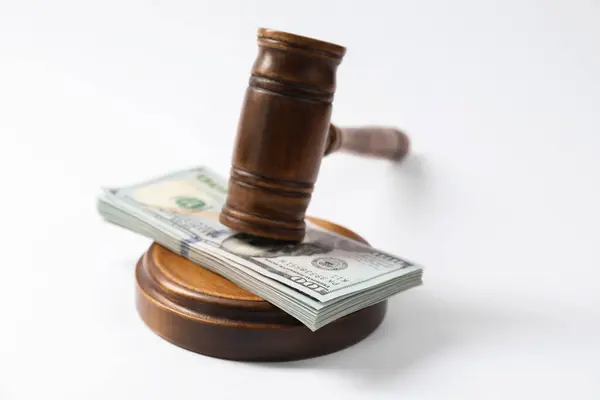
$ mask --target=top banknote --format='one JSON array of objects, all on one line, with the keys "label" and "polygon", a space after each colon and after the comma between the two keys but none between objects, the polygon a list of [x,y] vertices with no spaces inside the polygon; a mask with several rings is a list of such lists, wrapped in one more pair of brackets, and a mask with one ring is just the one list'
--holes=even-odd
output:
[{"label": "top banknote", "polygon": [[305,238],[299,243],[282,242],[234,231],[221,224],[218,218],[227,196],[227,181],[206,167],[201,167],[174,173],[127,187],[105,189],[98,200],[98,210],[106,220],[148,237],[186,258],[225,277],[286,311],[314,330],[343,316],[421,284],[422,267],[410,261],[372,247],[366,244],[324,229],[308,221]]}]

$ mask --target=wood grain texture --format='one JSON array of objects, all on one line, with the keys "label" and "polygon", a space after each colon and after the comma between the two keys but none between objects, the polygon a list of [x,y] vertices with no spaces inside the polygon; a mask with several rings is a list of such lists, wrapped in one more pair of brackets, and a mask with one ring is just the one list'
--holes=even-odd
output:
[{"label": "wood grain texture", "polygon": [[406,153],[408,142],[406,136],[393,129],[376,127],[360,128],[337,128],[330,124],[333,100],[336,88],[336,72],[346,52],[344,47],[324,41],[279,31],[260,28],[257,33],[258,53],[255,58],[240,115],[233,153],[226,203],[219,216],[220,222],[234,230],[272,239],[297,242],[305,236],[304,219],[324,155],[337,151],[349,152],[360,155],[398,159]]},{"label": "wood grain texture", "polygon": [[227,201],[220,215],[220,222],[235,230],[282,240],[298,241],[303,238],[305,230],[304,219],[325,150],[336,83],[336,71],[345,53],[345,48],[331,43],[283,32],[259,28],[257,36],[258,52],[253,66],[240,117],[232,161]]},{"label": "wood grain texture", "polygon": [[[155,243],[141,258],[136,269],[136,305],[141,318],[152,331],[173,344],[200,354],[224,359],[254,361],[277,361],[294,360],[318,356],[341,350],[358,342],[366,337],[380,325],[386,313],[387,300],[344,317],[314,332],[310,330],[294,318],[261,298],[239,287],[228,280],[178,255]],[[321,219],[309,218],[314,222],[325,228],[358,240],[364,240],[348,229]]]}]

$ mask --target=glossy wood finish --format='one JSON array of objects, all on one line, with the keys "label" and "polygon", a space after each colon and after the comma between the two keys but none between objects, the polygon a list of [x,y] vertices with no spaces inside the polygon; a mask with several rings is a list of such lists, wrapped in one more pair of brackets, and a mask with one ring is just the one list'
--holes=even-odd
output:
[{"label": "glossy wood finish", "polygon": [[220,214],[220,222],[232,229],[260,236],[289,241],[301,241],[305,233],[305,216],[324,154],[341,151],[368,156],[400,159],[408,150],[408,141],[405,135],[394,129],[374,127],[358,128],[337,128],[329,124],[336,85],[336,71],[346,51],[344,47],[312,38],[261,28],[258,32],[258,53],[254,63],[241,112],[232,160],[227,201]]},{"label": "glossy wood finish", "polygon": [[336,82],[336,71],[345,53],[345,48],[334,44],[283,32],[261,29],[257,32],[259,50],[253,66],[240,117],[230,176],[227,202],[220,215],[220,221],[229,228],[262,236],[286,240],[302,240],[305,228],[304,218],[326,146]]},{"label": "glossy wood finish", "polygon": [[[220,276],[175,254],[155,243],[141,258],[136,269],[136,301],[139,314],[148,327],[161,337],[176,345],[204,355],[226,359],[252,361],[278,361],[302,359],[326,354],[340,350],[359,342],[377,328],[384,318],[387,305],[385,301],[342,318],[316,331],[312,332],[298,321],[278,308]],[[328,229],[358,240],[364,240],[351,231],[330,222],[314,218],[309,219]]]}]

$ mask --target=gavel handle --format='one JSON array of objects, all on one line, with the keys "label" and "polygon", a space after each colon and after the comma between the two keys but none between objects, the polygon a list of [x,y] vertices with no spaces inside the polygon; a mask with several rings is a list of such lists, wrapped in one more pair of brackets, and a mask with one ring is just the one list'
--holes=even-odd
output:
[{"label": "gavel handle", "polygon": [[405,157],[409,150],[410,146],[410,142],[407,135],[395,128],[378,126],[352,127],[338,127],[331,124],[329,129],[328,140],[325,155],[327,155],[337,151],[350,153],[363,156],[382,158],[398,161]]}]

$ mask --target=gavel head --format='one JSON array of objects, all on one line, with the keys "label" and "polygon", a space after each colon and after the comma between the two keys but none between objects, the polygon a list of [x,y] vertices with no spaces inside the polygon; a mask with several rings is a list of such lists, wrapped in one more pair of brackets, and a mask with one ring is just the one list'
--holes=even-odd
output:
[{"label": "gavel head", "polygon": [[220,214],[220,222],[234,230],[269,238],[291,241],[301,241],[305,234],[305,213],[309,204],[322,159],[327,149],[332,103],[336,86],[336,71],[346,51],[342,46],[293,34],[260,28],[258,32],[258,53],[253,66],[240,117],[233,156],[226,204]]}]

